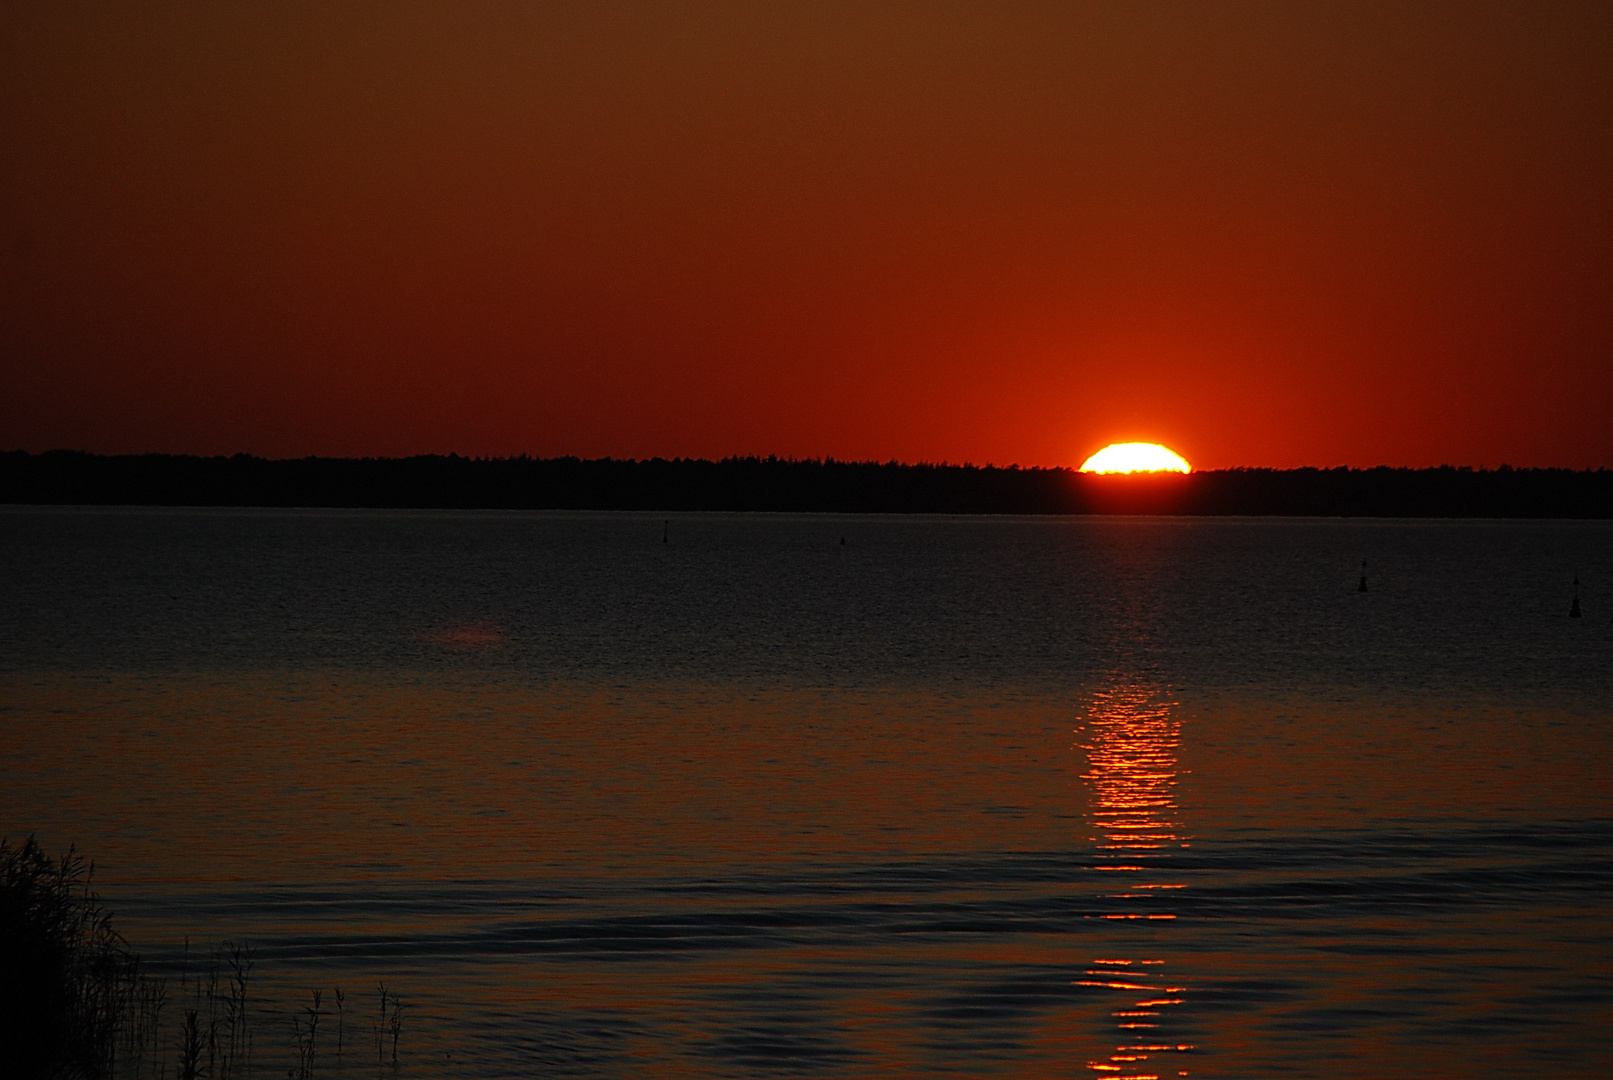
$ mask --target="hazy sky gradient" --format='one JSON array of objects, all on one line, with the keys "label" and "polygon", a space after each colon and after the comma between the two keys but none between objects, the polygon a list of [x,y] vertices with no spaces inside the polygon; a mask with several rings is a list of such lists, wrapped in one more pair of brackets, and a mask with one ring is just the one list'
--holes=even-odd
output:
[{"label": "hazy sky gradient", "polygon": [[1613,465],[1613,7],[1605,4],[912,4],[825,3],[3,6],[0,24],[0,448],[298,454],[776,455],[1074,465],[1108,441],[1164,441],[1199,465]]}]

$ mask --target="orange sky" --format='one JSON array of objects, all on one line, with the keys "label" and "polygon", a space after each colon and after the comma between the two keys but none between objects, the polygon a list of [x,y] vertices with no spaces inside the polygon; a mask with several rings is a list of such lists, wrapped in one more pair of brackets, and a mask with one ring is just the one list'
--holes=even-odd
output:
[{"label": "orange sky", "polygon": [[305,454],[764,455],[1072,465],[1111,440],[1165,441],[1200,467],[1428,464],[1613,466],[1613,8],[1606,4],[954,4],[927,2],[441,5],[5,6],[0,24],[0,448]]}]

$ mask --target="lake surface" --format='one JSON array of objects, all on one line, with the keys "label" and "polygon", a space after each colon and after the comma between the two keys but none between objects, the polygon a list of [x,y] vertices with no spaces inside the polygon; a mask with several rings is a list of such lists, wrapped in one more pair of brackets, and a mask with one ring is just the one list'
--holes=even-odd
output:
[{"label": "lake surface", "polygon": [[[87,852],[124,935],[179,989],[218,940],[252,943],[253,1075],[282,1076],[291,1061],[290,1018],[315,988],[346,991],[342,1057],[327,1016],[317,1075],[373,1075],[376,983],[406,998],[399,1072],[419,1077],[1613,1076],[1613,526],[1608,523],[1176,519],[1081,519],[0,508],[0,833]],[[1566,617],[1577,573],[1585,618]]]}]

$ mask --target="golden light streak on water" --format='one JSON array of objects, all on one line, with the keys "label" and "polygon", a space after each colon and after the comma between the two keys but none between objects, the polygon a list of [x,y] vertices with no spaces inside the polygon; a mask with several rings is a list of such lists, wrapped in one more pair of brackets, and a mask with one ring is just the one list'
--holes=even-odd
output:
[{"label": "golden light streak on water", "polygon": [[[1189,837],[1183,834],[1174,795],[1179,770],[1177,759],[1181,722],[1172,714],[1175,703],[1154,686],[1118,678],[1111,688],[1095,693],[1085,727],[1088,770],[1082,775],[1093,791],[1088,813],[1098,869],[1135,874],[1164,871],[1163,859],[1171,849],[1188,846]],[[1122,1042],[1105,1061],[1088,1061],[1090,1071],[1127,1080],[1157,1080],[1158,1073],[1141,1071],[1152,1056],[1163,1053],[1188,1053],[1194,1046],[1183,1043],[1134,1043],[1136,1033],[1160,1028],[1166,1010],[1182,1004],[1182,987],[1152,984],[1121,977],[1121,968],[1164,965],[1162,958],[1094,958],[1094,966],[1078,984],[1111,990],[1134,997],[1110,1011]],[[1156,904],[1167,898],[1163,894],[1186,887],[1180,882],[1155,881],[1128,885],[1125,892],[1110,894],[1106,899]],[[1106,912],[1104,920],[1141,922],[1176,919],[1175,913],[1155,909]]]}]

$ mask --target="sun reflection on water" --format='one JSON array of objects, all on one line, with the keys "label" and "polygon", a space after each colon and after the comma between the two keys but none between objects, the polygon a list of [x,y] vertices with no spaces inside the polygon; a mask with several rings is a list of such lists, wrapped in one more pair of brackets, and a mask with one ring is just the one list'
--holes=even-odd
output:
[{"label": "sun reflection on water", "polygon": [[[1182,882],[1130,879],[1130,875],[1162,875],[1168,870],[1167,853],[1190,845],[1178,817],[1174,794],[1179,771],[1177,761],[1180,721],[1171,714],[1175,705],[1159,689],[1132,681],[1121,681],[1094,695],[1085,728],[1089,769],[1083,776],[1093,791],[1087,815],[1094,834],[1094,868],[1128,876],[1115,881],[1123,889],[1104,898],[1123,903],[1102,917],[1111,920],[1164,921],[1176,918],[1166,907]],[[1191,1052],[1193,1045],[1157,1037],[1168,1010],[1182,1004],[1185,987],[1170,985],[1163,958],[1112,956],[1095,957],[1077,984],[1113,992],[1117,1000],[1111,1011],[1121,1042],[1107,1059],[1088,1061],[1087,1068],[1098,1075],[1141,1080],[1157,1080],[1162,1074],[1157,1057]],[[1173,1066],[1167,1071],[1185,1077],[1189,1071]]]}]

